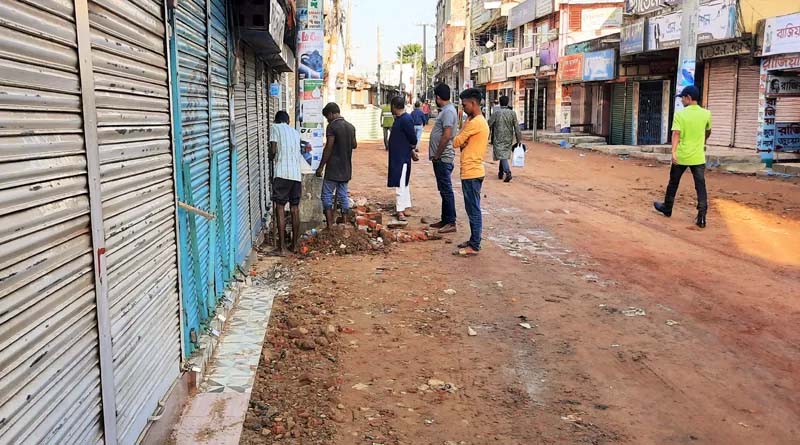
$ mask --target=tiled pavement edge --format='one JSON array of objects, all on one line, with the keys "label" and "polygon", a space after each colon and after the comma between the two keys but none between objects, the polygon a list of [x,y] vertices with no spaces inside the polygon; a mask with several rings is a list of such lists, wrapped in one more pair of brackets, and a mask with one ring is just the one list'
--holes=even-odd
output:
[{"label": "tiled pavement edge", "polygon": [[241,434],[269,320],[274,297],[286,291],[287,284],[255,278],[253,284],[243,288],[238,303],[234,309],[205,378],[200,387],[200,392],[191,398],[174,432],[175,443],[179,445],[199,444],[216,445],[238,444]]}]

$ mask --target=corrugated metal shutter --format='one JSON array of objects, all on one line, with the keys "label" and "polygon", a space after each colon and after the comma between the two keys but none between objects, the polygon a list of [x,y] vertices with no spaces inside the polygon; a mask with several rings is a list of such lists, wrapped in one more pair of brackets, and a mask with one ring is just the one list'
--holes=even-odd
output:
[{"label": "corrugated metal shutter", "polygon": [[267,218],[269,214],[265,211],[270,208],[270,196],[269,183],[272,178],[268,165],[268,160],[266,154],[266,148],[269,137],[270,120],[268,117],[269,110],[268,93],[269,82],[265,64],[259,60],[256,65],[256,70],[257,80],[256,84],[257,96],[257,108],[259,145],[258,152],[258,157],[260,169],[262,173],[262,179],[259,183],[259,188],[262,200],[261,199],[262,216],[261,221],[262,225],[268,224]]},{"label": "corrugated metal shutter", "polygon": [[712,113],[712,131],[708,141],[709,145],[730,146],[733,127],[733,123],[736,69],[736,60],[732,58],[711,59],[708,63],[707,75],[709,76],[707,98],[707,107]]},{"label": "corrugated metal shutter", "polygon": [[555,105],[556,81],[547,81],[546,102],[545,106],[546,110],[546,121],[544,124],[547,129],[551,131],[555,130]]},{"label": "corrugated metal shutter", "polygon": [[734,146],[741,148],[756,148],[757,131],[759,126],[758,117],[759,75],[759,66],[742,63],[739,68],[738,88],[736,110],[735,137]]},{"label": "corrugated metal shutter", "polygon": [[251,243],[255,243],[258,237],[262,226],[262,212],[260,203],[262,198],[259,187],[262,179],[259,157],[260,142],[258,124],[257,84],[256,79],[256,59],[252,49],[245,45],[245,65],[247,129],[249,174],[250,186]]},{"label": "corrugated metal shutter", "polygon": [[612,88],[610,134],[610,143],[613,145],[631,145],[633,142],[633,82],[624,83],[615,83]]},{"label": "corrugated metal shutter", "polygon": [[75,13],[72,2],[39,0],[26,3],[0,2],[0,86],[4,93],[0,97],[0,300],[0,324],[4,333],[0,338],[0,442],[13,444],[32,443],[96,443],[102,441],[101,399],[95,291],[89,209],[86,150],[84,145]]},{"label": "corrugated metal shutter", "polygon": [[624,121],[624,132],[623,143],[626,145],[633,145],[635,140],[633,132],[633,101],[634,97],[633,90],[633,82],[627,82],[625,87],[626,91],[626,101]]},{"label": "corrugated metal shutter", "polygon": [[224,284],[229,280],[233,273],[230,257],[233,247],[232,204],[230,120],[228,92],[229,80],[227,25],[226,6],[224,0],[211,0],[209,8],[210,23],[209,28],[210,67],[211,109],[211,145],[215,162],[212,172],[212,204],[212,211],[219,216],[214,222],[216,229],[215,288],[217,296],[221,296],[224,289]]},{"label": "corrugated metal shutter", "polygon": [[776,122],[800,122],[800,97],[781,97],[777,99],[776,110]]},{"label": "corrugated metal shutter", "polygon": [[[192,0],[179,1],[175,13],[175,46],[177,50],[177,80],[180,95],[176,116],[176,125],[180,122],[181,130],[180,139],[176,150],[182,161],[179,165],[181,179],[178,190],[180,199],[188,204],[211,212],[210,182],[209,113],[207,15],[205,2],[198,3]],[[188,337],[193,330],[199,337],[201,325],[213,310],[213,276],[209,273],[210,235],[211,223],[201,216],[181,210],[179,214],[181,227],[182,289],[183,296],[185,333]],[[191,344],[186,352],[191,352]]]},{"label": "corrugated metal shutter", "polygon": [[106,238],[109,298],[116,397],[118,441],[124,444],[133,444],[147,424],[158,403],[178,376],[180,368],[180,331],[172,149],[170,139],[170,110],[163,2],[142,2],[136,5],[126,0],[104,0],[88,4],[91,30],[103,196],[103,213]]},{"label": "corrugated metal shutter", "polygon": [[249,174],[247,108],[246,97],[245,64],[244,52],[240,46],[238,51],[237,62],[238,79],[234,89],[235,128],[236,148],[238,157],[237,164],[237,202],[238,242],[236,262],[242,264],[251,251],[252,241],[250,206],[250,178]]}]

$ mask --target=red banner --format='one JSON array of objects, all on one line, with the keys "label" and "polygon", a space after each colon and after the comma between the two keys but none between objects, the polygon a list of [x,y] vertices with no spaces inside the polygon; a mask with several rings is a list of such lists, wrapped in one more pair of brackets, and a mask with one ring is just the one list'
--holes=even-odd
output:
[{"label": "red banner", "polygon": [[583,78],[583,67],[584,57],[583,53],[564,56],[559,59],[558,75],[562,81],[581,81]]}]

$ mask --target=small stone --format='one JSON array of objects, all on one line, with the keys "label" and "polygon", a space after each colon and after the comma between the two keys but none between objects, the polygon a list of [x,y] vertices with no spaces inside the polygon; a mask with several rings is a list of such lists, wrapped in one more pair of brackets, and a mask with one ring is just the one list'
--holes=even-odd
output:
[{"label": "small stone", "polygon": [[273,424],[272,433],[278,435],[282,435],[286,433],[287,431],[283,424],[277,422]]},{"label": "small stone", "polygon": [[473,329],[474,328],[468,327],[468,335],[471,336],[477,336],[477,332]]},{"label": "small stone", "polygon": [[271,430],[267,428],[263,428],[261,431],[261,435],[264,436],[268,436],[272,434]]},{"label": "small stone", "polygon": [[443,291],[446,295],[450,295],[451,296],[456,294],[457,293],[456,290],[450,288]]},{"label": "small stone", "polygon": [[289,331],[289,337],[294,339],[298,339],[304,337],[307,333],[308,335],[308,330],[304,328],[300,327],[301,328],[294,328]]},{"label": "small stone", "polygon": [[291,328],[295,328],[299,327],[302,323],[301,322],[298,318],[289,316],[291,317],[287,317],[286,321],[287,325]]},{"label": "small stone", "polygon": [[337,409],[342,410],[346,409],[345,408],[345,405],[344,405],[340,403],[340,404],[337,405]]},{"label": "small stone", "polygon": [[312,350],[316,349],[316,344],[313,340],[309,339],[305,339],[307,340],[303,340],[298,343],[298,347],[303,350]]},{"label": "small stone", "polygon": [[320,337],[319,337],[314,340],[317,345],[322,347],[326,347],[329,346],[329,341],[326,337],[322,336]]}]

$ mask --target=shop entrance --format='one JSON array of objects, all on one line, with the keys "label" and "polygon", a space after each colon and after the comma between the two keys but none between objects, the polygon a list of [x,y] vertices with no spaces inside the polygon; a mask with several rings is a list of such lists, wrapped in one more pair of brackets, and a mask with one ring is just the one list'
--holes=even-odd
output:
[{"label": "shop entrance", "polygon": [[652,145],[659,144],[661,140],[663,104],[663,86],[661,81],[653,82],[641,82],[639,90],[638,139],[638,144],[645,145]]},{"label": "shop entrance", "polygon": [[[536,127],[539,131],[545,129],[547,124],[546,114],[547,106],[547,90],[546,86],[542,85],[539,87],[538,102],[537,104],[536,101],[535,89],[530,89],[526,90],[527,97],[526,99],[525,122],[526,128],[533,129],[534,118],[536,121]],[[536,113],[534,113],[534,109],[536,109]]]}]

